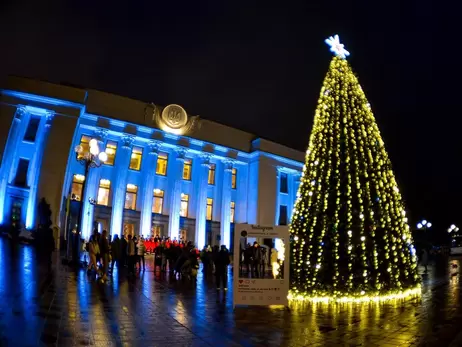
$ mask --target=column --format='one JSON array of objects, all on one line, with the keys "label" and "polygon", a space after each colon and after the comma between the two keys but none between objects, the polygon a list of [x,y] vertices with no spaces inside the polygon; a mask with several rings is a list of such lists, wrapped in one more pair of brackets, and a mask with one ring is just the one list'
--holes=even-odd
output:
[{"label": "column", "polygon": [[6,189],[9,182],[9,176],[15,155],[15,151],[18,147],[19,135],[19,130],[23,119],[25,115],[25,110],[22,108],[18,108],[14,117],[9,133],[6,145],[4,151],[0,169],[0,225],[4,224],[4,220],[5,214],[4,207],[6,196]]},{"label": "column", "polygon": [[[99,184],[101,174],[101,170],[95,167],[90,168],[85,178],[86,182],[84,191],[81,202],[82,206],[82,222],[81,235],[84,239],[88,240],[93,232],[94,214],[94,205],[90,203],[90,199],[97,200],[97,196],[98,192]],[[104,142],[107,136],[107,129],[96,129],[93,136],[98,142],[98,144],[100,151],[104,151]]]},{"label": "column", "polygon": [[288,180],[288,196],[289,200],[288,201],[288,209],[287,213],[288,223],[290,223],[293,210],[296,192],[294,186],[294,174],[290,173],[287,178]]},{"label": "column", "polygon": [[231,192],[231,183],[232,175],[233,161],[227,159],[224,163],[223,185],[222,196],[221,213],[220,232],[221,240],[221,244],[226,246],[229,250],[231,244],[230,239],[230,214]]},{"label": "column", "polygon": [[155,186],[156,170],[158,154],[160,145],[157,141],[154,141],[149,143],[147,147],[148,151],[147,156],[146,154],[143,170],[143,193],[141,209],[140,235],[147,237],[151,235],[152,217],[153,193]]},{"label": "column", "polygon": [[279,225],[280,209],[280,175],[280,169],[278,166],[276,173],[276,199],[275,214],[275,218],[274,225]]},{"label": "column", "polygon": [[173,174],[173,180],[169,191],[170,201],[169,224],[169,236],[172,240],[175,239],[179,240],[179,225],[180,217],[181,195],[182,176],[183,170],[184,161],[186,153],[186,150],[182,149],[177,149],[176,154],[174,170]]},{"label": "column", "polygon": [[53,113],[50,112],[41,119],[41,123],[37,133],[35,150],[29,170],[27,180],[29,188],[29,195],[27,205],[27,210],[25,228],[31,230],[35,225],[35,220],[37,205],[38,203],[37,198],[38,184],[40,177],[41,166],[44,153],[43,152],[50,128],[53,117]]},{"label": "column", "polygon": [[120,238],[123,232],[123,217],[128,171],[131,157],[132,145],[134,141],[134,136],[123,136],[120,142],[121,144],[120,148],[117,152],[116,156],[115,167],[116,174],[113,187],[112,211],[110,233],[112,235],[118,234]]},{"label": "column", "polygon": [[210,154],[202,154],[200,160],[201,158],[201,165],[200,169],[196,195],[196,212],[195,235],[195,244],[198,249],[201,250],[204,248],[206,241],[206,222],[207,200],[208,176],[210,164]]}]

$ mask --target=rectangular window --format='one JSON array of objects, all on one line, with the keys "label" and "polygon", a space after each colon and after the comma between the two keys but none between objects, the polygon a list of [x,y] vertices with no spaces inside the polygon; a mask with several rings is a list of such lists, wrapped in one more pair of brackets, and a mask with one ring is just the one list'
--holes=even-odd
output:
[{"label": "rectangular window", "polygon": [[236,189],[236,182],[237,174],[237,170],[238,169],[234,168],[232,170],[232,180],[231,185],[232,189]]},{"label": "rectangular window", "polygon": [[283,205],[280,205],[279,214],[279,225],[287,225],[287,206]]},{"label": "rectangular window", "polygon": [[71,199],[74,200],[81,201],[82,196],[83,184],[85,180],[85,175],[75,174],[74,173],[73,178],[71,190]]},{"label": "rectangular window", "polygon": [[191,180],[191,176],[192,160],[190,159],[186,159],[184,160],[183,171],[183,179],[186,180]]},{"label": "rectangular window", "polygon": [[180,214],[180,216],[185,217],[189,216],[188,215],[188,209],[189,199],[189,195],[185,194],[182,193],[181,196]]},{"label": "rectangular window", "polygon": [[288,193],[288,178],[287,173],[280,172],[280,192],[283,193]]},{"label": "rectangular window", "polygon": [[25,133],[24,140],[25,141],[31,142],[35,142],[37,132],[39,127],[40,121],[41,118],[37,116],[31,116],[28,126]]},{"label": "rectangular window", "polygon": [[168,155],[164,153],[160,153],[162,154],[159,154],[157,159],[156,174],[165,176],[167,171],[168,157]]},{"label": "rectangular window", "polygon": [[117,149],[117,142],[112,141],[108,141],[106,145],[106,147],[105,151],[107,155],[107,159],[105,163],[106,165],[110,165],[113,166],[115,162],[115,157]]},{"label": "rectangular window", "polygon": [[234,223],[235,209],[235,202],[232,201],[230,205],[230,210],[231,208],[230,215],[230,222],[233,223]]},{"label": "rectangular window", "polygon": [[164,191],[159,189],[154,189],[153,199],[153,203],[152,210],[153,213],[162,214],[163,210]]},{"label": "rectangular window", "polygon": [[106,179],[101,179],[100,182],[98,191],[97,204],[100,205],[108,206],[110,189],[110,181]]},{"label": "rectangular window", "polygon": [[132,210],[136,210],[137,189],[137,186],[132,184],[127,184],[126,190],[125,203],[124,208],[127,209]]},{"label": "rectangular window", "polygon": [[27,187],[27,177],[29,166],[29,160],[21,158],[20,157],[19,161],[15,179],[14,184],[15,186],[20,187]]},{"label": "rectangular window", "polygon": [[213,199],[209,198],[207,198],[206,216],[207,221],[208,220],[212,220],[213,216]]},{"label": "rectangular window", "polygon": [[133,147],[130,162],[129,169],[139,171],[141,166],[142,152],[142,148],[138,147]]},{"label": "rectangular window", "polygon": [[214,185],[215,183],[215,172],[216,168],[215,164],[210,164],[208,174],[208,184],[210,185]]},{"label": "rectangular window", "polygon": [[[87,153],[89,150],[89,143],[91,139],[91,137],[86,135],[82,135],[80,142],[80,146],[82,147],[82,152],[80,153]],[[81,159],[84,157],[80,154],[77,154],[77,159]]]}]

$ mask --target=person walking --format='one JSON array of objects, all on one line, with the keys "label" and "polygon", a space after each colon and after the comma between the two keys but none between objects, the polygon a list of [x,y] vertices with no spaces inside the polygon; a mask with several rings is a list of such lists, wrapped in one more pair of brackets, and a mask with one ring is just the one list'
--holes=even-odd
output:
[{"label": "person walking", "polygon": [[146,248],[144,239],[141,237],[138,243],[138,247],[137,252],[138,258],[137,260],[139,264],[139,271],[141,271],[141,262],[143,266],[143,271],[145,271],[145,258]]},{"label": "person walking", "polygon": [[[223,291],[226,292],[228,288],[227,287],[227,274],[228,266],[230,263],[229,251],[227,250],[225,245],[221,245],[221,249],[217,254],[216,252],[214,261],[215,267],[216,286],[217,296],[217,302],[219,302],[220,294],[221,290],[221,286],[223,287]],[[226,296],[224,295],[224,300]]]},{"label": "person walking", "polygon": [[90,272],[93,267],[95,271],[98,271],[98,269],[96,257],[99,252],[99,246],[96,240],[96,237],[93,235],[90,239],[90,240],[88,244],[89,258],[88,272]]},{"label": "person walking", "polygon": [[121,255],[121,241],[118,236],[119,235],[115,234],[111,243],[112,262],[111,263],[111,275],[113,272],[114,266],[117,261],[117,265],[118,269],[120,269]]}]

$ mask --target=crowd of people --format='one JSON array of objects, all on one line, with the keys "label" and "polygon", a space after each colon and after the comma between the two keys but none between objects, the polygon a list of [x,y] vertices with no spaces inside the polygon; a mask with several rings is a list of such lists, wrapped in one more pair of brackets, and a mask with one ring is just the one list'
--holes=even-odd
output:
[{"label": "crowd of people", "polygon": [[187,278],[195,280],[199,269],[199,262],[202,262],[204,276],[215,275],[217,284],[217,291],[227,290],[227,269],[230,262],[229,252],[225,246],[215,247],[206,246],[201,253],[191,242],[172,240],[167,237],[157,237],[146,238],[129,235],[120,238],[115,234],[111,239],[106,230],[100,234],[96,229],[89,241],[84,243],[83,250],[89,258],[87,270],[91,272],[97,272],[101,281],[104,282],[108,280],[108,275],[112,275],[115,265],[119,270],[126,268],[128,276],[134,276],[138,272],[146,270],[145,254],[152,254],[154,259],[154,271],[164,273],[168,272],[174,276]]}]

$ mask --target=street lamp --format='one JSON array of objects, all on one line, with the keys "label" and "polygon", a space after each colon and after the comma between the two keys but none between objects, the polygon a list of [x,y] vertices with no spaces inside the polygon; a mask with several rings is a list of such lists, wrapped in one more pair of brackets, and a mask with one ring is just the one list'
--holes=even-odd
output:
[{"label": "street lamp", "polygon": [[459,230],[459,229],[456,225],[452,224],[448,229],[447,231],[451,234],[453,232],[458,232]]},{"label": "street lamp", "polygon": [[417,223],[417,229],[423,229],[424,231],[430,228],[431,228],[432,224],[432,223],[427,221],[427,220],[423,219],[425,220],[420,221],[422,222]]},{"label": "street lamp", "polygon": [[77,155],[77,161],[84,166],[84,174],[85,178],[82,185],[82,197],[78,215],[77,225],[77,229],[75,234],[73,235],[74,239],[73,252],[73,259],[77,265],[79,262],[80,242],[81,228],[83,208],[83,204],[86,200],[85,195],[86,184],[88,179],[88,174],[90,169],[100,167],[103,163],[107,161],[108,157],[106,152],[100,152],[99,146],[97,140],[93,138],[89,141],[89,145],[88,150],[81,145],[77,145],[74,150]]}]

